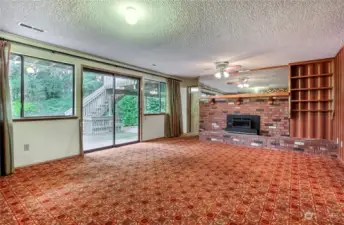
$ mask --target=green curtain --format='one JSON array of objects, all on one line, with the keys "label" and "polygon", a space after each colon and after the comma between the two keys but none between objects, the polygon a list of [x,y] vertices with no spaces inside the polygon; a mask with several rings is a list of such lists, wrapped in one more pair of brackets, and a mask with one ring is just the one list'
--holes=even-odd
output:
[{"label": "green curtain", "polygon": [[172,79],[168,79],[167,82],[167,110],[165,120],[165,137],[179,137],[182,133],[182,115],[181,102],[180,83],[179,81]]},{"label": "green curtain", "polygon": [[0,175],[5,176],[13,173],[14,168],[13,149],[13,125],[11,107],[10,89],[9,82],[9,67],[10,47],[10,43],[2,41],[0,41]]}]

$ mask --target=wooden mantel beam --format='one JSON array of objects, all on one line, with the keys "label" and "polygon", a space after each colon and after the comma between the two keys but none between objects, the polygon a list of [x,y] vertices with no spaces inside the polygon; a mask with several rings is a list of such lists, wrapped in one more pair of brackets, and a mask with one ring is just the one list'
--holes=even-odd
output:
[{"label": "wooden mantel beam", "polygon": [[277,92],[275,93],[262,93],[242,94],[224,95],[211,96],[201,97],[201,99],[230,99],[247,98],[259,98],[280,97],[289,97],[289,92]]}]

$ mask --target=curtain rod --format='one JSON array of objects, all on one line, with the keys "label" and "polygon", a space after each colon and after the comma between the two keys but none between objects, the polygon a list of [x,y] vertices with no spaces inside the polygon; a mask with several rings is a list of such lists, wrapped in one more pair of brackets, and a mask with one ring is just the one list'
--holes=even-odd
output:
[{"label": "curtain rod", "polygon": [[[0,37],[1,42],[2,41],[6,41],[11,43],[25,46],[41,50],[48,51],[53,52],[51,53],[63,55],[80,59],[98,63],[116,67],[117,68],[127,69],[130,70],[146,74],[153,76],[161,77],[162,78],[175,80],[181,82],[183,81],[175,78],[172,78],[161,75],[154,74],[147,72],[143,70],[132,68],[115,64],[116,63],[104,62],[100,60],[93,59],[86,57],[68,53],[43,47],[33,45],[21,42],[8,39]],[[98,56],[90,55],[90,56],[103,59],[104,60],[112,61],[112,60],[105,58],[100,57]],[[88,53],[84,53],[82,54],[86,54]]]}]

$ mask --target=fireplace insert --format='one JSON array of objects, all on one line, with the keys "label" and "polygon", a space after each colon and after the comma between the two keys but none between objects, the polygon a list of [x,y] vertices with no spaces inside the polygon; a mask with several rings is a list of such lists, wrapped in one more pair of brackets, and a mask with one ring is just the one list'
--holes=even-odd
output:
[{"label": "fireplace insert", "polygon": [[250,134],[259,135],[260,129],[260,116],[256,115],[237,115],[229,114],[231,115],[227,115],[227,125],[225,130],[229,132],[238,133]]},{"label": "fireplace insert", "polygon": [[246,118],[233,118],[232,125],[232,127],[241,128],[251,128],[251,120]]}]

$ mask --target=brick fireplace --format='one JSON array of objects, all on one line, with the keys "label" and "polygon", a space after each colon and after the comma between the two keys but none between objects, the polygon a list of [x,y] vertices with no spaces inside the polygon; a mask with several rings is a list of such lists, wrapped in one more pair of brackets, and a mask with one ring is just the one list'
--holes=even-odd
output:
[{"label": "brick fireplace", "polygon": [[289,117],[288,119],[289,108],[288,99],[278,99],[274,101],[272,105],[268,104],[268,101],[263,99],[244,99],[240,105],[236,105],[235,101],[220,101],[213,104],[209,102],[200,102],[200,130],[224,130],[226,127],[227,115],[232,114],[238,114],[255,115],[260,116],[260,134],[263,136],[289,136]]},{"label": "brick fireplace", "polygon": [[[228,144],[285,151],[295,151],[310,154],[324,155],[333,158],[337,158],[338,154],[338,147],[336,143],[330,140],[299,138],[293,138],[289,136],[289,103],[287,98],[276,99],[272,101],[267,99],[258,99],[248,98],[239,102],[232,99],[222,100],[200,101],[200,131],[199,136],[202,141],[214,141]],[[254,115],[260,118],[260,128],[259,135],[228,131],[228,125],[227,121],[228,115]]]}]

